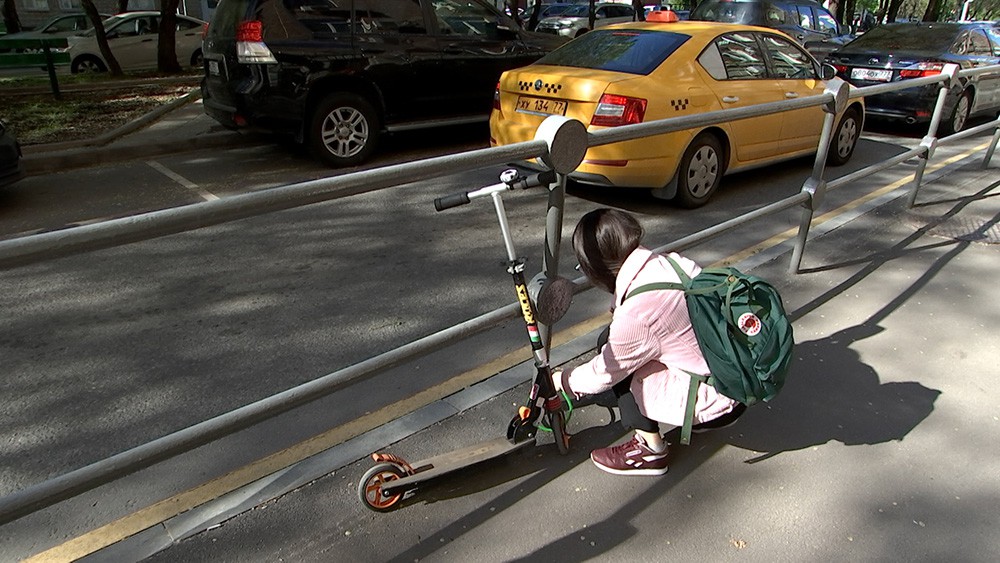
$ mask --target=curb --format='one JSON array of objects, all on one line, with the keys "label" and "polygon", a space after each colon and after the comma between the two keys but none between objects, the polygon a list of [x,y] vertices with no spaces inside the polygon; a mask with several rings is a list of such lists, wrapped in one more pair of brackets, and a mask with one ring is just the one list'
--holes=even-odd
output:
[{"label": "curb", "polygon": [[[147,126],[167,113],[200,98],[201,94],[199,89],[195,89],[174,100],[158,107],[143,115],[115,129],[93,138],[71,141],[51,143],[26,147],[28,153],[44,153],[61,151],[93,146],[99,147],[107,144],[137,130]],[[28,154],[26,158],[34,154]]]},{"label": "curb", "polygon": [[32,176],[94,166],[106,163],[141,159],[217,147],[263,143],[252,136],[229,130],[210,132],[193,136],[180,143],[176,140],[128,142],[112,146],[114,142],[143,129],[172,112],[201,98],[201,91],[197,88],[179,98],[156,108],[116,129],[90,139],[23,147],[24,153],[22,160],[25,176]]}]

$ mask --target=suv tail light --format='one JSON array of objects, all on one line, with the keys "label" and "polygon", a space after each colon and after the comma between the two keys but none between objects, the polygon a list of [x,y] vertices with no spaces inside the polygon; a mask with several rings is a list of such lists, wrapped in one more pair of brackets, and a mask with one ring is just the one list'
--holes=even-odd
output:
[{"label": "suv tail light", "polygon": [[205,23],[202,27],[201,33],[201,37],[203,41],[207,38],[209,26],[209,23]]},{"label": "suv tail light", "polygon": [[237,59],[239,63],[250,64],[276,64],[277,62],[273,55],[263,40],[262,22],[254,20],[239,22],[236,30],[237,50]]},{"label": "suv tail light", "polygon": [[917,78],[936,75],[940,74],[943,70],[945,64],[939,63],[934,63],[922,62],[909,68],[901,70],[899,74],[900,78]]},{"label": "suv tail light", "polygon": [[643,121],[647,103],[645,99],[608,94],[603,94],[591,121],[591,125],[600,126],[619,126],[639,123]]},{"label": "suv tail light", "polygon": [[500,98],[500,83],[498,82],[496,86],[493,102],[493,109],[497,111],[501,111]]}]

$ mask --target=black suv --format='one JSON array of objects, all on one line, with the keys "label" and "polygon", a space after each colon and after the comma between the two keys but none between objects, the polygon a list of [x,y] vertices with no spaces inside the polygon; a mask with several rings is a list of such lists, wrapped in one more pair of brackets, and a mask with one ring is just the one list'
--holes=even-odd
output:
[{"label": "black suv", "polygon": [[829,52],[846,43],[853,38],[851,26],[841,26],[830,12],[820,4],[811,0],[703,0],[690,14],[690,20],[712,21],[753,25],[778,29],[795,39],[820,60]]},{"label": "black suv", "polygon": [[205,77],[201,85],[206,113],[231,128],[249,127],[290,134],[306,144],[317,158],[331,166],[351,166],[366,160],[372,153],[381,134],[387,132],[488,120],[498,79],[504,70],[527,65],[565,40],[522,30],[513,20],[482,0],[221,0],[204,39]]}]

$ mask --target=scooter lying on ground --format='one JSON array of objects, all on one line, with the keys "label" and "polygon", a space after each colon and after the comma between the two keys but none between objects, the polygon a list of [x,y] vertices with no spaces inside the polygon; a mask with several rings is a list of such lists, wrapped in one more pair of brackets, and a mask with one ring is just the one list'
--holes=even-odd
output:
[{"label": "scooter lying on ground", "polygon": [[419,484],[463,468],[517,451],[536,443],[536,431],[541,428],[552,431],[559,454],[568,454],[570,437],[566,430],[568,411],[564,409],[564,403],[553,382],[548,352],[539,332],[535,306],[530,298],[524,275],[524,259],[517,257],[501,195],[504,191],[550,185],[555,181],[555,172],[545,172],[524,178],[515,170],[506,170],[500,177],[501,183],[436,199],[435,208],[439,211],[470,203],[473,199],[490,196],[493,201],[508,256],[507,270],[512,276],[533,355],[536,371],[526,404],[520,407],[508,425],[506,436],[470,446],[411,464],[399,457],[389,453],[373,453],[372,457],[376,464],[367,471],[359,482],[358,493],[360,500],[370,509],[381,512],[394,508],[406,494]]}]

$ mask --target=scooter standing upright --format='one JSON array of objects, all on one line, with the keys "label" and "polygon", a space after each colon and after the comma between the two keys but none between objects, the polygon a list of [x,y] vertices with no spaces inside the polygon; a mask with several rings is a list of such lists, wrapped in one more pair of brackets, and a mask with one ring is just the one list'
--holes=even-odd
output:
[{"label": "scooter standing upright", "polygon": [[435,208],[439,211],[467,204],[473,199],[490,196],[493,201],[508,258],[506,269],[512,277],[534,359],[536,371],[526,404],[519,407],[517,414],[509,422],[505,438],[501,437],[426,459],[412,464],[397,456],[386,453],[373,453],[372,457],[376,464],[367,471],[359,482],[358,493],[360,500],[370,509],[381,512],[393,509],[405,495],[419,484],[463,468],[517,451],[534,444],[539,427],[552,431],[559,454],[566,454],[569,450],[569,435],[566,430],[568,410],[564,410],[564,403],[553,382],[547,347],[540,334],[535,311],[524,276],[525,260],[517,256],[502,199],[502,192],[515,189],[524,189],[552,184],[555,180],[554,172],[543,172],[523,179],[516,170],[506,170],[500,175],[501,183],[436,199]]}]

